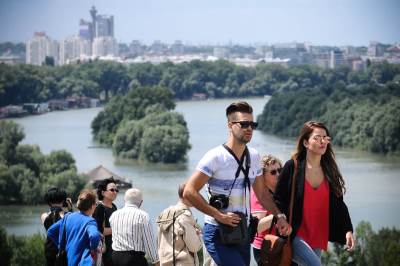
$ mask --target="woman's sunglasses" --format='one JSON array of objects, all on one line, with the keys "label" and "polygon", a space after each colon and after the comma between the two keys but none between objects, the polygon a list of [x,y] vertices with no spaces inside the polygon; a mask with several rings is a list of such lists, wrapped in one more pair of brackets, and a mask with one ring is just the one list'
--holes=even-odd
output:
[{"label": "woman's sunglasses", "polygon": [[118,193],[120,191],[117,189],[112,188],[107,191],[109,191]]},{"label": "woman's sunglasses", "polygon": [[272,175],[277,175],[281,173],[282,169],[283,168],[279,168],[277,169],[271,170],[268,172]]}]

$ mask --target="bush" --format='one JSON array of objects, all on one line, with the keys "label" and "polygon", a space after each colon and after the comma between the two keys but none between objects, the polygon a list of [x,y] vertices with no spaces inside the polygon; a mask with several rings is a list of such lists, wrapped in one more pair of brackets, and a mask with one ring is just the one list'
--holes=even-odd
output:
[{"label": "bush", "polygon": [[0,226],[0,264],[6,266],[20,266],[24,265],[35,266],[41,266],[45,264],[44,248],[45,236],[41,234],[37,233],[29,236],[21,236],[7,235],[7,234],[4,228]]},{"label": "bush", "polygon": [[147,110],[147,115],[143,118],[139,120],[132,120],[121,124],[115,135],[113,143],[113,150],[115,154],[124,158],[135,159],[139,159],[150,162],[176,163],[184,160],[187,151],[190,147],[188,140],[189,136],[185,120],[181,114],[163,109],[153,105],[152,111]]},{"label": "bush", "polygon": [[20,145],[19,143],[24,136],[22,129],[14,122],[8,122],[0,121],[0,204],[34,204],[43,203],[43,196],[50,186],[57,186],[65,189],[70,196],[76,197],[79,192],[85,185],[87,181],[86,177],[78,174],[76,168],[74,159],[71,154],[64,150],[57,151],[53,151],[47,156],[42,154],[39,147],[31,145]]},{"label": "bush", "polygon": [[140,158],[150,162],[154,162],[173,163],[183,161],[185,158],[186,151],[190,148],[188,141],[189,136],[186,128],[181,125],[176,125],[174,126],[158,126],[146,129],[141,140],[141,146]]},{"label": "bush", "polygon": [[4,228],[0,226],[0,261],[2,265],[10,265],[10,263],[12,256],[12,250],[8,243],[7,236],[7,234]]},{"label": "bush", "polygon": [[367,265],[367,266],[384,265],[390,266],[391,265],[400,265],[400,230],[393,228],[392,229],[386,228],[381,228],[377,233],[373,231],[369,222],[362,221],[357,225],[355,237],[356,243],[356,249],[352,252],[347,252],[339,244],[334,244],[332,252],[331,250],[323,254],[322,259],[324,265],[358,265],[362,266]]}]

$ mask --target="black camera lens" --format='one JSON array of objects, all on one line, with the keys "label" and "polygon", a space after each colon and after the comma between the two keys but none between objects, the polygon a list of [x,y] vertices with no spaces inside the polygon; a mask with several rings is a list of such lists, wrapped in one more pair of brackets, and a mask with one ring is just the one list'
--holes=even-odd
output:
[{"label": "black camera lens", "polygon": [[229,205],[229,198],[226,196],[222,194],[218,195],[214,195],[210,197],[210,201],[209,204],[217,209],[223,209],[228,207]]},{"label": "black camera lens", "polygon": [[223,202],[221,200],[217,199],[213,202],[214,207],[218,209],[222,209],[223,207]]}]

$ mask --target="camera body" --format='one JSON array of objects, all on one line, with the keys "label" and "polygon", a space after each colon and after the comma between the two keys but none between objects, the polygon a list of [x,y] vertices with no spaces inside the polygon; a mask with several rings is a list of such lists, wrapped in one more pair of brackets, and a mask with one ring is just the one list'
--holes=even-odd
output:
[{"label": "camera body", "polygon": [[209,204],[219,210],[222,209],[227,208],[229,205],[229,197],[225,195],[221,194],[217,194],[210,197]]}]

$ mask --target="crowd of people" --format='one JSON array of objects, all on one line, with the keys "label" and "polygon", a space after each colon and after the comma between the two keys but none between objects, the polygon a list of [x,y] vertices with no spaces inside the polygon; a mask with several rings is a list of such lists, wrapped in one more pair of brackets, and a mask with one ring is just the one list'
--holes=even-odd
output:
[{"label": "crowd of people", "polygon": [[[41,217],[47,232],[45,251],[47,265],[56,265],[61,248],[66,250],[68,265],[148,265],[148,261],[155,265],[199,265],[198,252],[203,248],[203,265],[250,266],[252,245],[254,259],[258,265],[265,265],[262,246],[268,233],[287,238],[292,244],[292,265],[321,265],[321,252],[327,249],[328,241],[342,244],[351,252],[355,244],[352,225],[348,209],[343,200],[345,191],[344,180],[336,162],[328,129],[322,122],[307,121],[301,129],[294,154],[283,166],[280,159],[272,155],[260,156],[257,150],[247,146],[258,124],[254,121],[252,108],[247,102],[237,102],[228,106],[226,113],[229,136],[225,143],[210,150],[201,158],[192,176],[178,187],[178,203],[163,210],[156,220],[157,233],[153,232],[153,225],[148,213],[142,209],[143,195],[138,188],[127,189],[124,196],[125,206],[119,210],[114,203],[118,192],[117,182],[111,177],[104,180],[97,186],[97,192],[86,189],[81,192],[76,203],[78,211],[72,212],[72,203],[62,188],[50,188],[45,197],[51,209]],[[192,206],[205,214],[203,227],[199,226],[191,211]],[[204,187],[207,191],[208,200],[200,193]]]}]

